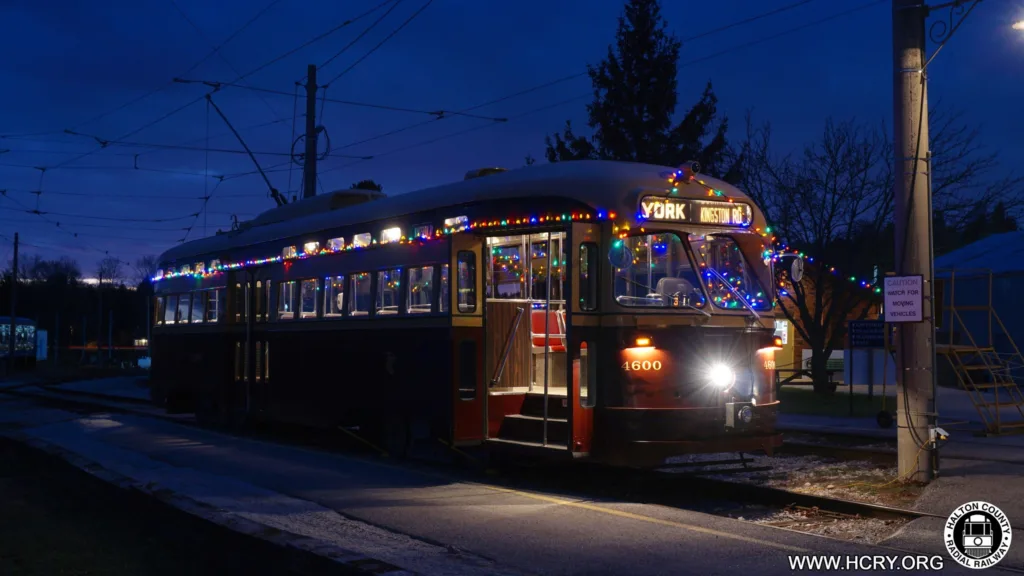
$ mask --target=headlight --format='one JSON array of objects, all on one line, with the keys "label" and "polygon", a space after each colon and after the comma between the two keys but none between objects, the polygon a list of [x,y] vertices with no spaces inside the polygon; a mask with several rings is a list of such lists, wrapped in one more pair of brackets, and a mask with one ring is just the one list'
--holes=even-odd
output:
[{"label": "headlight", "polygon": [[724,390],[735,384],[735,373],[730,367],[724,364],[714,364],[711,368],[708,374],[708,378],[711,384]]}]

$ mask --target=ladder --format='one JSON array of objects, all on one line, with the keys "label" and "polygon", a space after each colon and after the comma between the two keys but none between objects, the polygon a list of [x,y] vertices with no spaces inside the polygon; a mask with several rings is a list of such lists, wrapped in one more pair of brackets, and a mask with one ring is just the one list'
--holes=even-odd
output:
[{"label": "ladder", "polygon": [[[1024,358],[992,305],[992,292],[993,276],[991,271],[948,270],[949,277],[943,281],[949,294],[948,300],[940,299],[945,312],[943,320],[948,320],[949,339],[945,342],[936,342],[936,354],[945,356],[955,373],[959,386],[968,393],[984,425],[986,434],[997,435],[1024,431],[1024,393],[1016,383],[1013,372],[1015,368],[1024,368]],[[985,281],[987,290],[983,291],[969,290],[969,296],[984,298],[982,303],[959,304],[956,299],[956,280],[958,271],[963,281]],[[1003,345],[997,349],[996,335],[1003,339]]]}]

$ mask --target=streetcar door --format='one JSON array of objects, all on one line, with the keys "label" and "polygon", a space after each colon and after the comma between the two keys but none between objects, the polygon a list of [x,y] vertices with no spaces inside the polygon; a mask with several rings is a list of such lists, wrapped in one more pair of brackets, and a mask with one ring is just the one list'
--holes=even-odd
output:
[{"label": "streetcar door", "polygon": [[452,323],[452,355],[453,402],[452,439],[455,444],[467,445],[483,442],[486,423],[486,388],[484,378],[484,320],[481,288],[483,267],[482,262],[484,239],[471,234],[456,234],[451,237],[450,273],[448,296],[448,309],[451,313]]},{"label": "streetcar door", "polygon": [[590,453],[593,427],[593,412],[597,402],[598,376],[597,361],[598,337],[600,333],[599,298],[602,276],[602,254],[600,238],[600,225],[595,223],[573,223],[571,233],[571,249],[566,250],[567,277],[571,293],[567,324],[567,349],[572,360],[568,367],[570,384],[569,401],[571,408],[569,414],[571,450],[580,453]]},{"label": "streetcar door", "polygon": [[230,346],[232,358],[231,381],[232,385],[227,388],[226,393],[210,400],[218,413],[217,417],[222,424],[228,424],[247,411],[249,394],[250,370],[249,323],[252,315],[251,286],[251,276],[246,270],[228,271],[227,282],[228,299],[227,306],[228,322],[234,327],[230,332],[231,341]]},{"label": "streetcar door", "polygon": [[249,295],[250,311],[246,328],[246,346],[247,354],[246,373],[247,377],[246,404],[246,416],[259,418],[265,415],[270,406],[269,373],[269,341],[268,324],[272,317],[271,301],[272,291],[269,268],[260,268],[249,272]]}]

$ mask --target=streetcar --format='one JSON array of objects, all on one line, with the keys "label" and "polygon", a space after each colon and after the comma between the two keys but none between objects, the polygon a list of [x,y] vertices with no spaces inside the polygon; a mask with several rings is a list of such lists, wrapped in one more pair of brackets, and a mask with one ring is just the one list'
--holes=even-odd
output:
[{"label": "streetcar", "polygon": [[628,466],[655,466],[669,457],[697,453],[768,452],[782,444],[775,427],[774,354],[782,343],[774,334],[775,304],[770,231],[759,208],[737,188],[702,174],[695,162],[677,168],[611,161],[574,161],[505,170],[492,168],[470,172],[456,183],[389,197],[375,191],[351,190],[319,195],[271,209],[227,232],[182,244],[163,253],[156,277],[151,369],[153,398],[170,412],[194,412],[198,420],[221,426],[274,421],[344,431],[391,454],[413,455],[439,445]]}]

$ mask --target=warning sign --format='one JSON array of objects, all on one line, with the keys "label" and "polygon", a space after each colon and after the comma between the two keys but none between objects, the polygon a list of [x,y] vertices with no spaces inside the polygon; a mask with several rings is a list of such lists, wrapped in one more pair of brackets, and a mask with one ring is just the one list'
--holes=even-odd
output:
[{"label": "warning sign", "polygon": [[884,320],[891,323],[904,322],[919,322],[924,320],[923,313],[923,276],[893,276],[884,278]]}]

